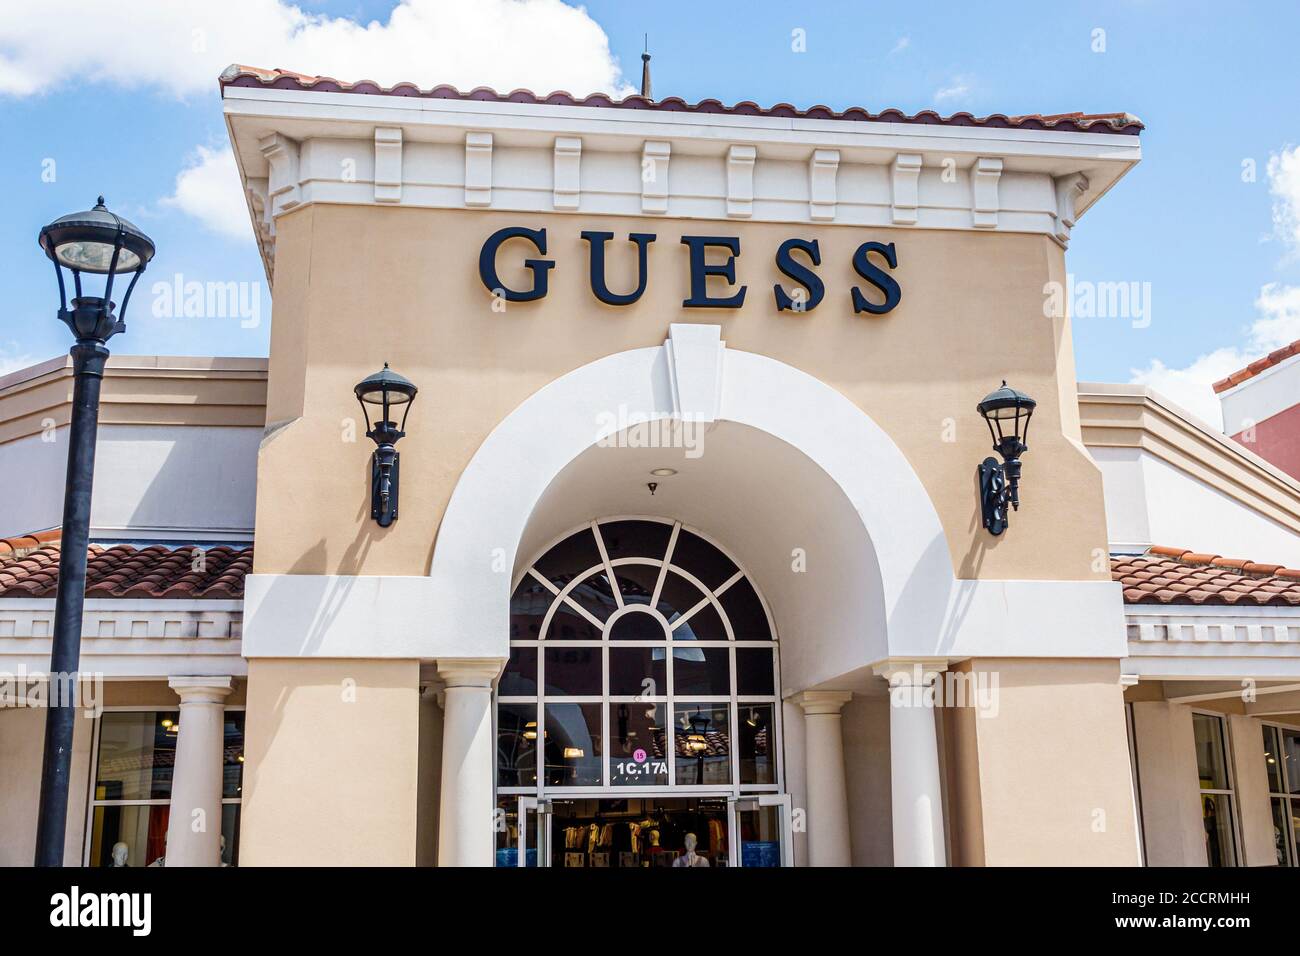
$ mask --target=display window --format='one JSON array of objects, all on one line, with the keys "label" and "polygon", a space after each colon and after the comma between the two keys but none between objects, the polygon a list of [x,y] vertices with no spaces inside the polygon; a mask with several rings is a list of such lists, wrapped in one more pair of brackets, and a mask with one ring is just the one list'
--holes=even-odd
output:
[{"label": "display window", "polygon": [[1278,866],[1300,866],[1300,729],[1267,724],[1262,729],[1276,860]]},{"label": "display window", "polygon": [[1238,865],[1236,830],[1236,796],[1232,781],[1226,733],[1222,716],[1208,713],[1193,713],[1193,723],[1207,863],[1212,867],[1233,867]]},{"label": "display window", "polygon": [[[85,864],[94,867],[133,867],[164,866],[169,810],[180,718],[179,711],[151,711],[123,710],[105,712],[97,721],[88,819]],[[238,858],[239,824],[244,756],[244,710],[226,709],[224,731],[222,817],[222,865],[236,866]]]}]

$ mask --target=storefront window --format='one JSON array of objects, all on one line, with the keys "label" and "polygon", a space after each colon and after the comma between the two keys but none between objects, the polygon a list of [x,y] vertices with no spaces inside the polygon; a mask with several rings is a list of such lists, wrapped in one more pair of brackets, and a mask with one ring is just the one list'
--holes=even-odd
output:
[{"label": "storefront window", "polygon": [[1235,845],[1234,798],[1228,766],[1223,720],[1219,715],[1193,713],[1193,723],[1198,772],[1200,783],[1205,845],[1208,864],[1213,867],[1229,867],[1237,865]]},{"label": "storefront window", "polygon": [[1277,864],[1283,866],[1300,866],[1300,730],[1269,725],[1263,725],[1263,740]]},{"label": "storefront window", "polygon": [[[86,864],[105,867],[163,866],[176,745],[180,729],[178,711],[107,712],[99,720]],[[244,712],[226,710],[224,734],[222,832],[224,865],[235,865],[238,857],[239,817],[244,757]]]},{"label": "storefront window", "polygon": [[737,794],[744,790],[779,790],[779,687],[777,646],[765,606],[737,564],[705,538],[669,521],[622,519],[595,523],[556,543],[529,569],[515,590],[511,606],[511,655],[497,687],[498,792],[509,796],[566,788],[705,788]]},{"label": "storefront window", "polygon": [[732,779],[731,743],[729,723],[729,709],[726,705],[694,704],[677,704],[674,711],[676,748],[675,753],[676,778],[679,785],[698,786],[715,785],[730,786]]}]

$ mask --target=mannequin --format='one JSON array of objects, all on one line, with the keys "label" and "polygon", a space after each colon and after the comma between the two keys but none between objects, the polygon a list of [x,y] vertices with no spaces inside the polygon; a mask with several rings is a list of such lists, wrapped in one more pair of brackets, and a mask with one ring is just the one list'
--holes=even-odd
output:
[{"label": "mannequin", "polygon": [[220,837],[219,862],[220,867],[229,867],[230,865],[226,860],[226,851],[227,843],[225,835],[221,833]]},{"label": "mannequin", "polygon": [[695,833],[687,833],[684,838],[685,852],[674,860],[673,867],[709,867],[710,863],[706,858],[696,853],[697,839]]},{"label": "mannequin", "polygon": [[112,868],[125,868],[129,866],[129,846],[124,842],[118,842],[113,845],[111,853],[112,860],[111,865]]}]

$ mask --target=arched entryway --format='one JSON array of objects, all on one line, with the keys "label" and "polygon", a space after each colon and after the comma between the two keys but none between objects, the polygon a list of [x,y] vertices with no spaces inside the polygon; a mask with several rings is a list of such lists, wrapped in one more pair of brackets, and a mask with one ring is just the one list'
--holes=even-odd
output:
[{"label": "arched entryway", "polygon": [[[518,677],[511,639],[511,603],[524,579],[537,580],[536,600],[547,602],[539,634],[562,613],[605,654],[619,640],[610,627],[662,626],[650,612],[620,608],[613,584],[606,580],[613,624],[578,598],[596,600],[598,582],[547,589],[529,570],[556,545],[611,516],[634,515],[721,542],[747,566],[743,579],[770,602],[768,617],[780,640],[780,684],[772,688],[773,722],[796,720],[801,729],[797,775],[808,823],[807,860],[847,863],[848,828],[839,710],[854,688],[881,681],[873,666],[905,654],[936,653],[955,580],[942,527],[927,494],[898,448],[862,411],[826,384],[771,358],[725,349],[716,326],[674,326],[664,347],[615,354],[571,373],[540,390],[498,425],[466,468],[444,516],[432,562],[434,626],[467,649],[464,657],[438,659],[449,690],[444,758],[459,769],[442,790],[440,860],[454,863],[487,862],[496,839],[481,828],[478,808],[502,795],[520,799],[526,835],[528,802],[555,799],[547,790],[545,754],[536,759],[538,777],[499,792],[493,678],[504,668],[503,687]],[[943,862],[943,835],[934,726],[905,743],[929,756],[891,776],[896,792],[893,833],[906,835],[908,861]],[[599,698],[588,719],[601,721],[601,747],[609,749],[610,700]],[[516,730],[547,735],[543,699]],[[605,753],[587,786],[611,788],[616,785]],[[746,797],[736,769],[724,795],[735,800]],[[569,573],[604,574],[604,557]],[[739,697],[726,697],[728,722],[738,721]],[[582,746],[570,743],[574,761],[593,761]],[[760,796],[778,798],[785,792],[781,778]],[[722,602],[725,592],[700,597],[706,609]],[[677,649],[669,627],[664,653]]]},{"label": "arched entryway", "polygon": [[659,517],[616,517],[591,522],[562,536],[531,562],[516,583],[511,602],[511,655],[497,686],[497,865],[609,867],[779,865],[793,861],[790,807],[783,788],[779,656],[775,630],[763,599],[738,561],[701,530]]}]

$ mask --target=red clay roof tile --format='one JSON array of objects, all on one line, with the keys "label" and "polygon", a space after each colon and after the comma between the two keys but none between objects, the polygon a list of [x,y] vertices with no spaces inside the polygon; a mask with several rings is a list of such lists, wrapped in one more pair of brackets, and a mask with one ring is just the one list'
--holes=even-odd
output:
[{"label": "red clay roof tile", "polygon": [[1212,387],[1216,393],[1221,393],[1300,353],[1300,340],[1297,340],[1249,364],[1245,367],[1214,383]]},{"label": "red clay roof tile", "polygon": [[978,118],[964,111],[944,117],[930,109],[909,115],[892,108],[876,114],[857,107],[838,112],[820,104],[803,110],[784,103],[766,108],[748,100],[728,106],[713,98],[690,104],[676,96],[655,100],[632,94],[618,101],[601,92],[578,98],[563,90],[541,95],[520,88],[504,95],[484,86],[465,93],[447,84],[424,90],[407,81],[387,88],[367,79],[350,84],[330,77],[307,75],[280,69],[270,70],[233,63],[218,78],[221,91],[229,87],[257,87],[338,93],[583,107],[835,120],[1019,129],[1137,135],[1145,128],[1139,118],[1123,112],[1088,114],[1081,112],[1011,116],[996,114]]},{"label": "red clay roof tile", "polygon": [[[160,545],[139,548],[123,544],[106,548],[93,544],[88,551],[86,597],[92,598],[203,599],[242,599],[244,578],[252,569],[253,548],[249,546],[197,548],[170,548]],[[0,550],[0,598],[54,597],[57,588],[60,545],[56,542],[45,544],[19,558],[7,558]]]},{"label": "red clay roof tile", "polygon": [[1230,606],[1300,606],[1300,571],[1273,564],[1261,564],[1245,559],[1229,558],[1154,545],[1141,556],[1115,556],[1111,558],[1112,579],[1122,585],[1125,604],[1205,605]]}]

